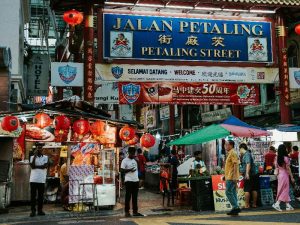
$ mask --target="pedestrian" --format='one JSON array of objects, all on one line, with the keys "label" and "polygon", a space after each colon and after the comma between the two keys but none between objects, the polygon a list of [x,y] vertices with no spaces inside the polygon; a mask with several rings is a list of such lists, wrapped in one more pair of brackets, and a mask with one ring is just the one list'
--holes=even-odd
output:
[{"label": "pedestrian", "polygon": [[30,161],[31,169],[30,178],[31,200],[31,210],[30,217],[34,217],[36,214],[36,194],[38,197],[38,215],[46,215],[43,211],[43,207],[44,193],[46,180],[48,164],[48,156],[42,154],[42,148],[43,144],[39,143],[35,143],[36,149],[34,155],[30,157]]},{"label": "pedestrian", "polygon": [[278,152],[277,159],[275,162],[275,168],[279,169],[278,170],[278,173],[277,178],[278,182],[276,202],[271,206],[278,211],[282,211],[280,207],[280,202],[285,202],[286,204],[286,209],[287,211],[294,210],[294,209],[290,204],[289,202],[291,201],[289,193],[290,191],[290,186],[289,182],[290,182],[289,178],[290,178],[292,183],[296,182],[295,181],[291,172],[289,159],[288,157],[288,153],[285,145],[281,144],[278,148]]},{"label": "pedestrian", "polygon": [[250,208],[250,197],[252,197],[252,207],[255,208],[257,207],[257,199],[259,187],[259,176],[256,170],[256,167],[251,153],[248,149],[247,144],[243,143],[239,146],[241,158],[241,164],[240,171],[244,178],[244,182],[245,202],[245,209]]},{"label": "pedestrian", "polygon": [[276,150],[274,146],[270,146],[268,151],[264,156],[264,163],[265,171],[269,174],[273,174],[274,170],[275,161],[276,155]]},{"label": "pedestrian", "polygon": [[138,163],[138,174],[140,182],[139,187],[140,189],[144,189],[145,172],[146,159],[141,148],[139,148],[137,149],[138,157],[137,155]]},{"label": "pedestrian", "polygon": [[298,159],[299,155],[298,146],[293,146],[292,149],[292,153],[289,154],[290,160],[291,158],[290,165],[292,173],[296,175],[297,174],[299,173],[299,161]]},{"label": "pedestrian", "polygon": [[138,165],[136,160],[135,159],[135,155],[136,151],[135,147],[129,147],[128,150],[128,157],[127,157],[122,160],[121,167],[121,171],[125,173],[125,186],[126,190],[125,199],[125,217],[131,217],[130,210],[130,202],[132,198],[132,202],[133,216],[144,216],[144,215],[138,212],[138,200],[137,202],[138,196],[139,186],[138,169]]},{"label": "pedestrian", "polygon": [[169,158],[169,162],[171,166],[171,183],[170,188],[172,192],[176,191],[177,187],[178,179],[178,172],[177,168],[179,165],[179,161],[176,154],[176,150],[171,150],[171,154]]},{"label": "pedestrian", "polygon": [[231,211],[226,214],[228,215],[238,215],[241,210],[239,207],[238,203],[237,190],[237,183],[239,179],[239,159],[234,149],[235,144],[233,140],[229,140],[225,142],[225,149],[227,152],[227,156],[225,164],[225,171],[226,191],[226,195],[232,207]]}]

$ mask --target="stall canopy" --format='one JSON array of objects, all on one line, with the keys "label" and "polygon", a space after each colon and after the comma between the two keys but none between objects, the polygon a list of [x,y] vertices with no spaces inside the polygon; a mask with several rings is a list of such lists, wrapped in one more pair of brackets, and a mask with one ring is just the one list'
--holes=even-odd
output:
[{"label": "stall canopy", "polygon": [[230,136],[230,132],[219,125],[216,125],[214,124],[194,132],[184,136],[185,137],[180,138],[169,143],[168,142],[169,147],[171,145],[186,145],[199,144],[210,141],[216,139],[228,136],[229,134]]},{"label": "stall canopy", "polygon": [[225,120],[222,124],[220,124],[223,128],[227,129],[232,135],[240,137],[251,137],[266,136],[270,135],[270,133],[264,129],[254,126],[248,124],[244,122],[233,116],[230,116],[229,118]]},{"label": "stall canopy", "polygon": [[280,125],[282,126],[278,126],[276,129],[282,132],[300,132],[300,126],[294,125]]},{"label": "stall canopy", "polygon": [[244,122],[233,116],[231,116],[222,123],[218,125],[213,124],[200,130],[194,132],[183,137],[168,143],[168,146],[173,145],[186,145],[199,144],[220,138],[227,137],[225,136],[232,135],[242,137],[250,137],[267,136],[271,134],[267,131],[258,127],[250,125]]}]

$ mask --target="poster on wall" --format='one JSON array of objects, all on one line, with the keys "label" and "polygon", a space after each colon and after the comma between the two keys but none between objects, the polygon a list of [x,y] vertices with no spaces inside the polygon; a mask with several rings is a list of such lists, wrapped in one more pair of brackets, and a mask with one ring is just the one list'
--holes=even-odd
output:
[{"label": "poster on wall", "polygon": [[278,78],[278,68],[254,67],[219,67],[215,66],[211,67],[203,66],[183,66],[161,65],[145,65],[139,64],[135,65],[129,64],[96,64],[95,83],[97,84],[102,81],[118,81],[147,82],[163,81],[176,82],[227,82],[250,83],[274,83]]},{"label": "poster on wall", "polygon": [[83,76],[84,78],[83,71],[83,63],[63,62],[52,62],[51,65],[51,84],[52,86],[63,87],[72,87],[76,86],[81,87],[83,86]]},{"label": "poster on wall", "polygon": [[119,103],[122,104],[199,104],[234,105],[255,105],[259,104],[259,90],[258,85],[254,84],[217,83],[194,83],[172,82],[151,82],[137,83],[119,82]]},{"label": "poster on wall", "polygon": [[214,19],[202,18],[193,18],[167,17],[153,15],[149,16],[126,14],[117,14],[103,13],[103,50],[104,58],[123,58],[154,60],[201,61],[250,62],[262,62],[264,63],[273,61],[272,48],[272,22],[268,21],[235,20],[226,20],[223,18]]},{"label": "poster on wall", "polygon": [[289,76],[290,88],[300,89],[300,68],[289,68]]},{"label": "poster on wall", "polygon": [[26,126],[24,123],[22,126],[21,124],[22,131],[19,137],[13,139],[13,158],[16,159],[20,160],[24,160],[25,156],[25,132]]},{"label": "poster on wall", "polygon": [[[228,211],[231,209],[231,205],[228,200],[225,193],[226,187],[226,183],[223,179],[224,175],[211,175],[212,179],[213,193],[214,201],[215,211]],[[245,206],[245,198],[244,189],[243,191],[244,185],[243,179],[241,176],[241,178],[238,182],[238,186],[237,191],[238,201],[240,208],[244,208]]]}]

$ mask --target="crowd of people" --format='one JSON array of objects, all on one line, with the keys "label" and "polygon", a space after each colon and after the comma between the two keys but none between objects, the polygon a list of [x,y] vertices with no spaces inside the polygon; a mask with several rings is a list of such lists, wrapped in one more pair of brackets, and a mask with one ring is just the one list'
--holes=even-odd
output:
[{"label": "crowd of people", "polygon": [[[254,162],[254,160],[251,151],[245,143],[240,143],[239,148],[240,158],[234,148],[235,142],[231,140],[225,141],[225,149],[227,152],[225,167],[225,174],[224,178],[226,181],[226,195],[232,207],[231,211],[226,214],[231,215],[238,215],[241,210],[238,203],[237,192],[237,183],[241,174],[244,179],[245,205],[246,209],[251,207],[256,208],[257,207],[258,191],[260,187],[258,169]],[[278,211],[282,211],[280,204],[285,202],[287,211],[294,210],[290,203],[291,199],[290,194],[290,184],[295,185],[295,177],[299,177],[299,154],[297,146],[293,146],[290,153],[284,144],[278,146],[277,152],[275,146],[270,146],[268,151],[264,156],[265,163],[264,164],[264,171],[268,174],[277,176],[277,191],[276,202],[271,206]]]}]

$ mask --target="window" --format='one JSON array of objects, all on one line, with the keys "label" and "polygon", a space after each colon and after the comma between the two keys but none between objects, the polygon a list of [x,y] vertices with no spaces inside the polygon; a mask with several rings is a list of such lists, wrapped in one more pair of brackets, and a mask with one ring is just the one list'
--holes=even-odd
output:
[{"label": "window", "polygon": [[288,50],[288,61],[289,67],[298,67],[298,53],[299,49],[298,45],[294,40],[289,47]]}]

